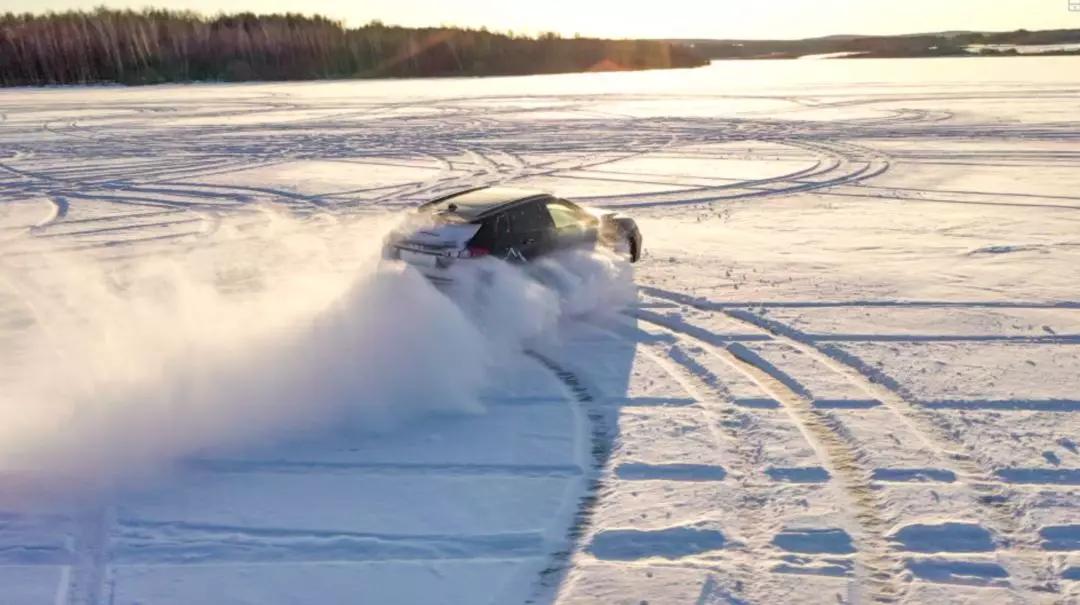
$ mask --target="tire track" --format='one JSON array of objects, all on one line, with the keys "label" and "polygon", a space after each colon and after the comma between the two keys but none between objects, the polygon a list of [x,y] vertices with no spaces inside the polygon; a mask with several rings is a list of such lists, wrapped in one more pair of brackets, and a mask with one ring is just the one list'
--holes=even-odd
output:
[{"label": "tire track", "polygon": [[143,564],[179,566],[212,562],[249,563],[372,561],[430,561],[484,559],[527,559],[543,549],[545,541],[543,533],[528,531],[485,534],[406,534],[313,530],[126,520],[117,525],[113,562],[120,565]]},{"label": "tire track", "polygon": [[[788,174],[759,179],[754,179],[714,186],[649,193],[598,197],[590,196],[578,198],[586,201],[601,202],[607,208],[635,208],[677,206],[802,193],[844,185],[852,185],[881,175],[888,171],[891,165],[887,157],[878,152],[854,145],[819,141],[812,142],[793,139],[779,141],[791,147],[808,150],[819,155],[816,165]],[[729,194],[715,195],[719,191],[735,191]],[[759,142],[778,142],[762,138]],[[645,200],[641,201],[623,201],[619,200]]]},{"label": "tire track", "polygon": [[524,353],[535,360],[555,377],[568,392],[568,400],[575,403],[574,407],[579,425],[578,433],[586,432],[589,442],[588,454],[589,459],[583,466],[582,487],[573,520],[567,530],[567,548],[553,552],[549,563],[541,573],[532,591],[532,597],[525,603],[551,602],[573,566],[573,559],[583,548],[582,540],[589,528],[602,486],[601,474],[612,452],[609,421],[604,413],[593,406],[597,399],[595,392],[576,372],[563,366],[551,356],[535,350],[529,350]]},{"label": "tire track", "polygon": [[107,578],[109,534],[114,523],[115,512],[109,507],[99,506],[90,509],[77,519],[78,531],[74,537],[74,562],[69,577],[70,583],[66,592],[67,598],[66,605],[103,605],[111,600],[106,598],[111,592]]},{"label": "tire track", "polygon": [[724,552],[737,555],[733,569],[724,569],[723,574],[735,577],[736,585],[741,586],[740,596],[751,602],[768,602],[758,563],[767,552],[777,528],[767,522],[761,511],[761,502],[768,498],[771,487],[755,479],[761,465],[760,456],[763,444],[756,438],[758,421],[754,416],[730,405],[718,406],[709,402],[731,401],[731,397],[720,378],[715,376],[703,365],[695,361],[691,353],[682,349],[667,349],[656,343],[645,343],[638,339],[627,338],[618,332],[598,326],[607,333],[626,342],[637,345],[644,354],[661,368],[696,402],[694,406],[701,410],[713,443],[717,450],[728,450],[735,454],[737,465],[727,469],[736,482],[740,493],[736,501],[740,512],[737,518],[753,521],[740,524],[740,542],[725,546]]},{"label": "tire track", "polygon": [[880,401],[932,451],[947,464],[943,465],[965,481],[977,495],[976,502],[988,513],[1003,548],[1020,560],[1003,563],[1013,579],[1017,579],[1024,584],[1010,583],[1010,589],[1020,603],[1039,602],[1040,595],[1060,592],[1057,576],[1037,534],[1026,530],[1017,522],[1024,517],[1025,511],[1016,505],[1008,485],[995,478],[991,462],[975,451],[957,452],[951,446],[960,445],[943,431],[939,423],[897,392],[869,379],[856,368],[840,361],[834,353],[790,336],[791,330],[771,325],[746,311],[730,310],[724,313],[729,317],[746,325],[767,330],[777,341],[784,342],[825,365],[871,396]]},{"label": "tire track", "polygon": [[887,539],[890,523],[879,514],[883,507],[871,484],[872,470],[865,468],[858,454],[822,413],[811,405],[811,401],[763,368],[748,350],[740,345],[719,348],[697,336],[636,315],[641,320],[669,333],[677,339],[686,340],[743,374],[781,405],[806,439],[816,450],[825,466],[831,473],[853,508],[852,518],[859,528],[851,537],[857,546],[856,559],[857,588],[872,603],[893,603],[902,599],[907,589],[899,580],[904,563],[892,550]]},{"label": "tire track", "polygon": [[[995,478],[992,463],[976,451],[956,452],[953,446],[958,445],[928,413],[909,401],[900,393],[862,373],[858,368],[847,363],[837,349],[830,347],[822,348],[807,338],[799,338],[796,331],[781,324],[738,309],[709,309],[707,305],[684,296],[649,287],[646,293],[659,299],[689,306],[705,312],[716,312],[746,327],[763,331],[774,341],[786,344],[827,367],[873,399],[880,401],[892,413],[893,417],[942,462],[941,466],[963,480],[976,495],[975,501],[987,515],[1000,542],[1001,551],[1013,558],[1003,563],[1013,579],[1009,586],[1016,603],[1042,602],[1048,594],[1060,594],[1058,575],[1037,534],[1021,526],[1018,520],[1024,517],[1025,511],[1014,503],[1010,486]],[[838,435],[845,433],[843,424],[828,418],[828,412],[811,408]],[[760,368],[762,364],[754,353],[737,344],[727,347],[743,351],[748,363]],[[857,457],[862,446],[850,434],[846,439]]]}]

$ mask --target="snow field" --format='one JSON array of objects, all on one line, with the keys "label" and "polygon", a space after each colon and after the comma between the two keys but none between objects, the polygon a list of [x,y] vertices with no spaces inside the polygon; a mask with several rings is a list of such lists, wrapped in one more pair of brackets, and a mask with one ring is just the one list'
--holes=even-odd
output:
[{"label": "snow field", "polygon": [[[381,82],[5,91],[0,97],[0,380],[0,588],[3,604],[338,603],[1069,603],[1080,599],[1078,279],[1077,118],[1073,58],[722,63],[697,71],[416,82]],[[608,258],[558,259],[548,271],[561,286],[543,288],[513,270],[501,274],[496,297],[459,306],[406,270],[376,267],[379,235],[402,208],[460,188],[497,183],[542,187],[638,218],[648,253],[633,275],[641,290],[628,306],[628,277]]]}]

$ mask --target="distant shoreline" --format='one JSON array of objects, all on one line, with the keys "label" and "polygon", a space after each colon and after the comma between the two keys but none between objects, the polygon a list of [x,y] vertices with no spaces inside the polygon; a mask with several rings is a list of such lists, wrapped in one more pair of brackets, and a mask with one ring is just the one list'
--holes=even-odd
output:
[{"label": "distant shoreline", "polygon": [[259,15],[244,13],[207,18],[195,13],[148,9],[142,11],[99,9],[95,11],[17,15],[0,13],[0,87],[115,83],[131,85],[194,82],[269,82],[428,77],[502,76],[645,70],[706,66],[708,60],[687,46],[656,40],[617,40],[559,36],[550,33],[535,37],[451,27],[415,28],[388,26],[376,21],[352,30],[330,19],[290,14]]},{"label": "distant shoreline", "polygon": [[1067,56],[1080,55],[1080,29],[1067,30],[1028,31],[1024,30],[998,33],[962,32],[898,36],[836,36],[799,40],[667,40],[671,42],[685,44],[708,59],[757,60],[796,59],[809,56],[843,55],[847,58],[926,58],[949,57],[1022,56]]},{"label": "distant shoreline", "polygon": [[686,40],[567,38],[552,33],[530,36],[454,27],[411,28],[387,25],[377,21],[353,29],[323,17],[292,14],[221,14],[211,18],[192,12],[146,9],[139,11],[100,8],[89,12],[0,14],[0,87],[318,81],[430,78],[491,77],[693,68],[718,60],[746,60],[946,58],[1080,55],[1080,30],[1019,31],[1002,33],[950,32],[904,36],[837,36],[800,40]]},{"label": "distant shoreline", "polygon": [[1080,56],[1080,51],[1071,51],[1032,53],[971,53],[911,55],[896,55],[865,53],[847,53],[842,56],[797,55],[738,57],[731,57],[712,59],[714,61],[764,61],[787,60],[818,60],[863,59],[922,59],[945,58],[1000,58],[1021,57],[1025,58],[1038,57],[1049,57]]}]

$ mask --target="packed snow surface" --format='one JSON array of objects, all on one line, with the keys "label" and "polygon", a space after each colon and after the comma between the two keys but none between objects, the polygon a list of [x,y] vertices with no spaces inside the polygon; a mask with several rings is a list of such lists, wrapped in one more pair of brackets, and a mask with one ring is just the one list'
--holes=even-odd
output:
[{"label": "packed snow surface", "polygon": [[[731,62],[696,70],[509,78],[4,90],[0,103],[0,605],[674,603],[1076,603],[1080,601],[1080,74],[1076,57]],[[646,257],[635,268],[604,252],[559,255],[528,271],[490,262],[491,278],[465,273],[452,288],[438,290],[407,266],[379,261],[381,239],[411,206],[455,190],[490,184],[536,187],[635,216],[645,237]]]}]

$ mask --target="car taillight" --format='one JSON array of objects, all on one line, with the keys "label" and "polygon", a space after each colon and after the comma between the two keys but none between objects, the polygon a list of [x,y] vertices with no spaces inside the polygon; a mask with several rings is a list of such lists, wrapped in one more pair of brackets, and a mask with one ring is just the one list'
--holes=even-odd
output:
[{"label": "car taillight", "polygon": [[486,248],[477,246],[470,246],[458,253],[460,258],[474,258],[486,256],[490,254],[490,250]]}]

